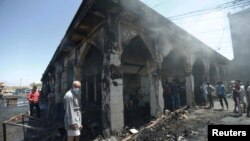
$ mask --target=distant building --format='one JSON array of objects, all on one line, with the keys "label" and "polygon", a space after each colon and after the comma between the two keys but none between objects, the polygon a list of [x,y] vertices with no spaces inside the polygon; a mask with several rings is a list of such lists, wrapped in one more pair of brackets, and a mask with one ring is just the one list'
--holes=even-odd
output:
[{"label": "distant building", "polygon": [[232,74],[230,75],[232,79],[238,79],[242,81],[249,81],[250,79],[250,31],[250,8],[249,8],[233,14],[228,14],[230,25],[231,34],[232,42],[233,46],[234,58],[232,62]]},{"label": "distant building", "polygon": [[16,88],[15,93],[15,94],[19,95],[17,94],[26,94],[31,91],[30,90],[29,88]]},{"label": "distant building", "polygon": [[5,86],[5,83],[4,82],[0,82],[0,93],[3,93],[3,90]]}]

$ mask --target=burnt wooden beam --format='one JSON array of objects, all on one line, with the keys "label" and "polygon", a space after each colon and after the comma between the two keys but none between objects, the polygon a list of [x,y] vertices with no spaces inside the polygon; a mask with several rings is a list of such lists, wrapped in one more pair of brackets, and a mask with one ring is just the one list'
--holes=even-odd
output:
[{"label": "burnt wooden beam", "polygon": [[141,67],[145,67],[145,65],[136,64],[128,63],[124,63],[123,65],[135,66],[141,68]]},{"label": "burnt wooden beam", "polygon": [[77,41],[69,40],[69,42],[68,40],[62,48],[61,51],[66,52],[68,52],[72,50],[72,47],[75,47],[81,43],[81,41]]},{"label": "burnt wooden beam", "polygon": [[95,16],[97,16],[104,19],[105,18],[107,17],[102,13],[99,11],[92,11],[91,14]]},{"label": "burnt wooden beam", "polygon": [[90,27],[88,25],[80,24],[79,23],[78,29],[88,29]]},{"label": "burnt wooden beam", "polygon": [[75,41],[79,41],[83,40],[84,36],[85,35],[80,35],[75,33],[73,34],[72,35],[71,40]]},{"label": "burnt wooden beam", "polygon": [[103,21],[101,22],[94,27],[89,28],[90,30],[90,31],[79,29],[75,31],[75,35],[76,33],[77,35],[82,37],[82,41],[86,40],[90,38],[91,38],[91,35],[92,37],[94,33],[101,27],[103,26],[101,25],[103,25],[105,21]]}]

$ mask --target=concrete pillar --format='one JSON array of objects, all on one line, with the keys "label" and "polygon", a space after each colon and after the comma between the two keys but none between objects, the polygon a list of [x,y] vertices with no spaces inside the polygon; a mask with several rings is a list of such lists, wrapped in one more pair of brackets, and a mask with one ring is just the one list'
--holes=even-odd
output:
[{"label": "concrete pillar", "polygon": [[163,87],[162,82],[159,78],[157,81],[158,81],[158,99],[161,112],[162,113],[163,113],[164,107],[163,91]]},{"label": "concrete pillar", "polygon": [[120,77],[120,79],[116,79],[111,81],[112,83],[115,82],[116,84],[117,85],[111,84],[110,85],[110,109],[111,107],[110,111],[111,115],[110,114],[111,127],[111,131],[113,132],[117,132],[121,131],[124,125],[124,112],[123,95],[123,81]]},{"label": "concrete pillar", "polygon": [[186,82],[185,80],[186,85],[185,83],[186,87],[186,100],[187,106],[191,106],[194,105],[195,100],[194,97],[194,78],[192,74],[186,76]]},{"label": "concrete pillar", "polygon": [[194,78],[192,73],[193,69],[192,71],[193,65],[192,67],[193,62],[192,58],[189,53],[188,55],[187,53],[187,60],[185,68],[185,73],[186,79],[185,77],[186,82],[185,80],[186,92],[186,100],[187,106],[191,106],[195,105],[194,87]]},{"label": "concrete pillar", "polygon": [[156,76],[151,74],[150,76],[149,74],[150,88],[150,108],[151,116],[155,117],[159,117],[162,114],[164,106],[163,95],[162,97],[163,90],[161,82],[160,77]]},{"label": "concrete pillar", "polygon": [[110,114],[111,131],[113,132],[117,132],[122,131],[124,124],[124,113],[123,94],[123,86],[122,71],[121,73],[120,68],[121,62],[120,57],[118,53],[114,54],[111,54],[110,57],[110,72],[111,70],[110,83],[110,110],[111,116]]},{"label": "concrete pillar", "polygon": [[102,114],[103,132],[104,136],[108,136],[112,133],[109,132],[117,133],[116,132],[121,132],[124,125],[124,116],[123,93],[122,73],[120,70],[121,61],[120,58],[120,53],[121,47],[119,41],[119,20],[117,15],[111,13],[110,12],[108,21],[106,25],[105,26],[106,34],[104,35],[108,38],[104,44],[104,59],[103,63],[102,82]]}]

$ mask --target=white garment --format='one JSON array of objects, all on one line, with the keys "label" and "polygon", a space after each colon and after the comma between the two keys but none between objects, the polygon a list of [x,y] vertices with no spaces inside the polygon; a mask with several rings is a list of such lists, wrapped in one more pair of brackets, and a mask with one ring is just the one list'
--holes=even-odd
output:
[{"label": "white garment", "polygon": [[75,130],[72,130],[68,129],[67,131],[67,135],[70,136],[80,136],[80,130],[79,129]]},{"label": "white garment", "polygon": [[64,99],[64,104],[65,114],[64,121],[65,127],[66,129],[70,129],[69,125],[70,126],[74,124],[77,124],[78,128],[79,127],[83,126],[81,125],[82,121],[81,114],[80,106],[78,100],[77,94],[76,94],[71,90],[70,90],[65,94]]},{"label": "white garment", "polygon": [[247,92],[250,92],[250,84],[247,88]]},{"label": "white garment", "polygon": [[246,94],[244,85],[240,85],[240,94],[241,102],[247,103],[246,102]]}]

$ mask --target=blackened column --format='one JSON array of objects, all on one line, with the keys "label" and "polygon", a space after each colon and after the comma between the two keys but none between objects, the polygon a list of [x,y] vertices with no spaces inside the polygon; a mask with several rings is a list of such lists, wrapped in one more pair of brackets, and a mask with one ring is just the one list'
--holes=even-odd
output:
[{"label": "blackened column", "polygon": [[122,74],[120,69],[121,61],[120,59],[121,49],[119,38],[119,24],[118,15],[116,14],[109,13],[109,17],[107,22],[105,25],[104,49],[104,59],[103,63],[102,82],[102,114],[103,132],[105,136],[109,136],[111,132],[115,133],[121,131],[124,125],[124,117],[123,113],[124,109],[123,102],[123,87]]}]

